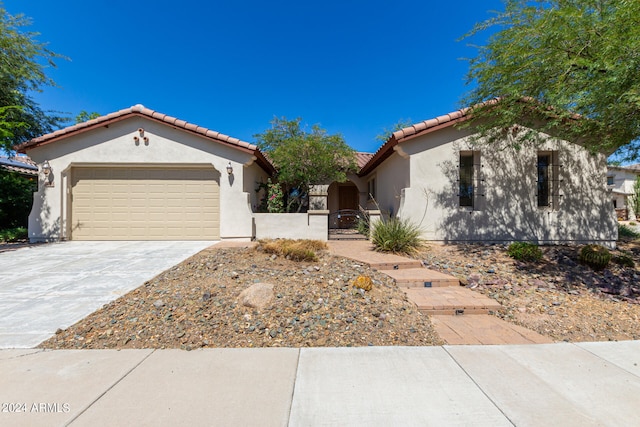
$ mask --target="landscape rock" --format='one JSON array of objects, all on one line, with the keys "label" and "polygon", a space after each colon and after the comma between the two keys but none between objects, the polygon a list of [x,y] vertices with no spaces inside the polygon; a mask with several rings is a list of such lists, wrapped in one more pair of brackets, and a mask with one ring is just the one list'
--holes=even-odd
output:
[{"label": "landscape rock", "polygon": [[254,308],[261,309],[274,299],[274,285],[267,283],[256,283],[240,293],[238,300],[243,306]]}]

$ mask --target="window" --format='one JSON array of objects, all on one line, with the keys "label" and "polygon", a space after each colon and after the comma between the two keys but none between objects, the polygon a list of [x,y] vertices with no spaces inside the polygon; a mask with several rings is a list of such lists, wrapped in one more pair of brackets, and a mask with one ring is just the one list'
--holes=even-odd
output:
[{"label": "window", "polygon": [[462,207],[474,207],[474,156],[473,152],[460,152],[459,173],[459,205]]},{"label": "window", "polygon": [[374,177],[368,181],[368,200],[372,200],[376,198],[376,178]]},{"label": "window", "polygon": [[537,158],[537,201],[538,207],[550,207],[557,208],[559,199],[558,189],[559,173],[558,157],[557,152],[539,152]]},{"label": "window", "polygon": [[608,176],[607,179],[607,185],[612,186],[610,185],[614,185],[614,176]]}]

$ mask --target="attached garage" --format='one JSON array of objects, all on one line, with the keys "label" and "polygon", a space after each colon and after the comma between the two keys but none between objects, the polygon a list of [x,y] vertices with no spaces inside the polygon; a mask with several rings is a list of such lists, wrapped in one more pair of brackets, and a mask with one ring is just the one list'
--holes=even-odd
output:
[{"label": "attached garage", "polygon": [[47,134],[22,144],[17,150],[29,155],[39,167],[38,186],[29,220],[29,237],[31,241],[84,240],[225,240],[248,241],[255,236],[253,207],[258,204],[257,185],[266,181],[276,170],[255,145],[147,108],[139,104],[131,107]]},{"label": "attached garage", "polygon": [[219,180],[220,174],[211,167],[206,168],[114,167],[74,167],[72,170],[70,232],[72,240],[216,240],[220,238]]}]

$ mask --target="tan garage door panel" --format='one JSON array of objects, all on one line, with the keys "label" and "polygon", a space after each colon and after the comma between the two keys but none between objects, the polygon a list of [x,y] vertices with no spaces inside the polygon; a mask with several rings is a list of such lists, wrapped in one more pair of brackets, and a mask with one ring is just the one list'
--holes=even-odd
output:
[{"label": "tan garage door panel", "polygon": [[75,240],[212,240],[219,239],[219,173],[212,169],[184,168],[74,168],[72,182],[71,238]]}]

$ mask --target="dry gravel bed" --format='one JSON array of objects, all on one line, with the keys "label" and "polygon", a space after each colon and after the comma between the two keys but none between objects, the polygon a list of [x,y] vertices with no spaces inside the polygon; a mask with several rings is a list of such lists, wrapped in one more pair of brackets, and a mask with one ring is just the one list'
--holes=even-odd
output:
[{"label": "dry gravel bed", "polygon": [[[398,345],[418,346],[442,344],[427,316],[422,316],[389,277],[352,261],[322,253],[317,262],[295,262],[250,248],[219,248],[213,247],[166,271],[137,289],[109,304],[41,344],[41,348],[172,348],[193,349],[203,347],[274,347]],[[260,282],[274,284],[274,300],[261,310],[245,306],[238,299],[240,291]],[[351,283],[359,275],[372,276],[374,288],[366,292],[353,287]]]},{"label": "dry gravel bed", "polygon": [[566,246],[556,246],[542,247],[544,258],[540,263],[521,263],[507,257],[505,245],[433,245],[420,256],[426,267],[459,277],[466,286],[497,300],[505,307],[495,314],[503,319],[536,331],[557,341],[598,341],[640,339],[640,273],[637,269],[640,264],[640,244],[636,242],[619,242],[617,254],[624,252],[632,256],[637,268],[622,267],[612,262],[604,271],[594,271],[578,262],[578,247]]},{"label": "dry gravel bed", "polygon": [[[165,272],[41,344],[42,348],[178,348],[221,347],[415,345],[438,345],[443,343],[433,329],[428,317],[421,315],[387,276],[352,261],[322,253],[318,262],[295,262],[248,248],[214,248],[200,253]],[[499,301],[505,308],[494,314],[506,320],[531,329],[558,341],[596,341],[640,339],[640,270],[613,264],[599,273],[577,262],[577,247],[565,246],[543,247],[544,259],[538,263],[522,263],[507,257],[505,245],[470,244],[466,245],[432,245],[419,256],[426,267],[456,276],[468,287]],[[275,299],[261,310],[243,306],[238,299],[240,292],[258,282],[273,283]],[[618,249],[632,256],[636,264],[640,266],[640,242],[619,242]],[[374,281],[374,288],[368,292],[359,291],[350,284],[359,275],[370,275]]]}]

